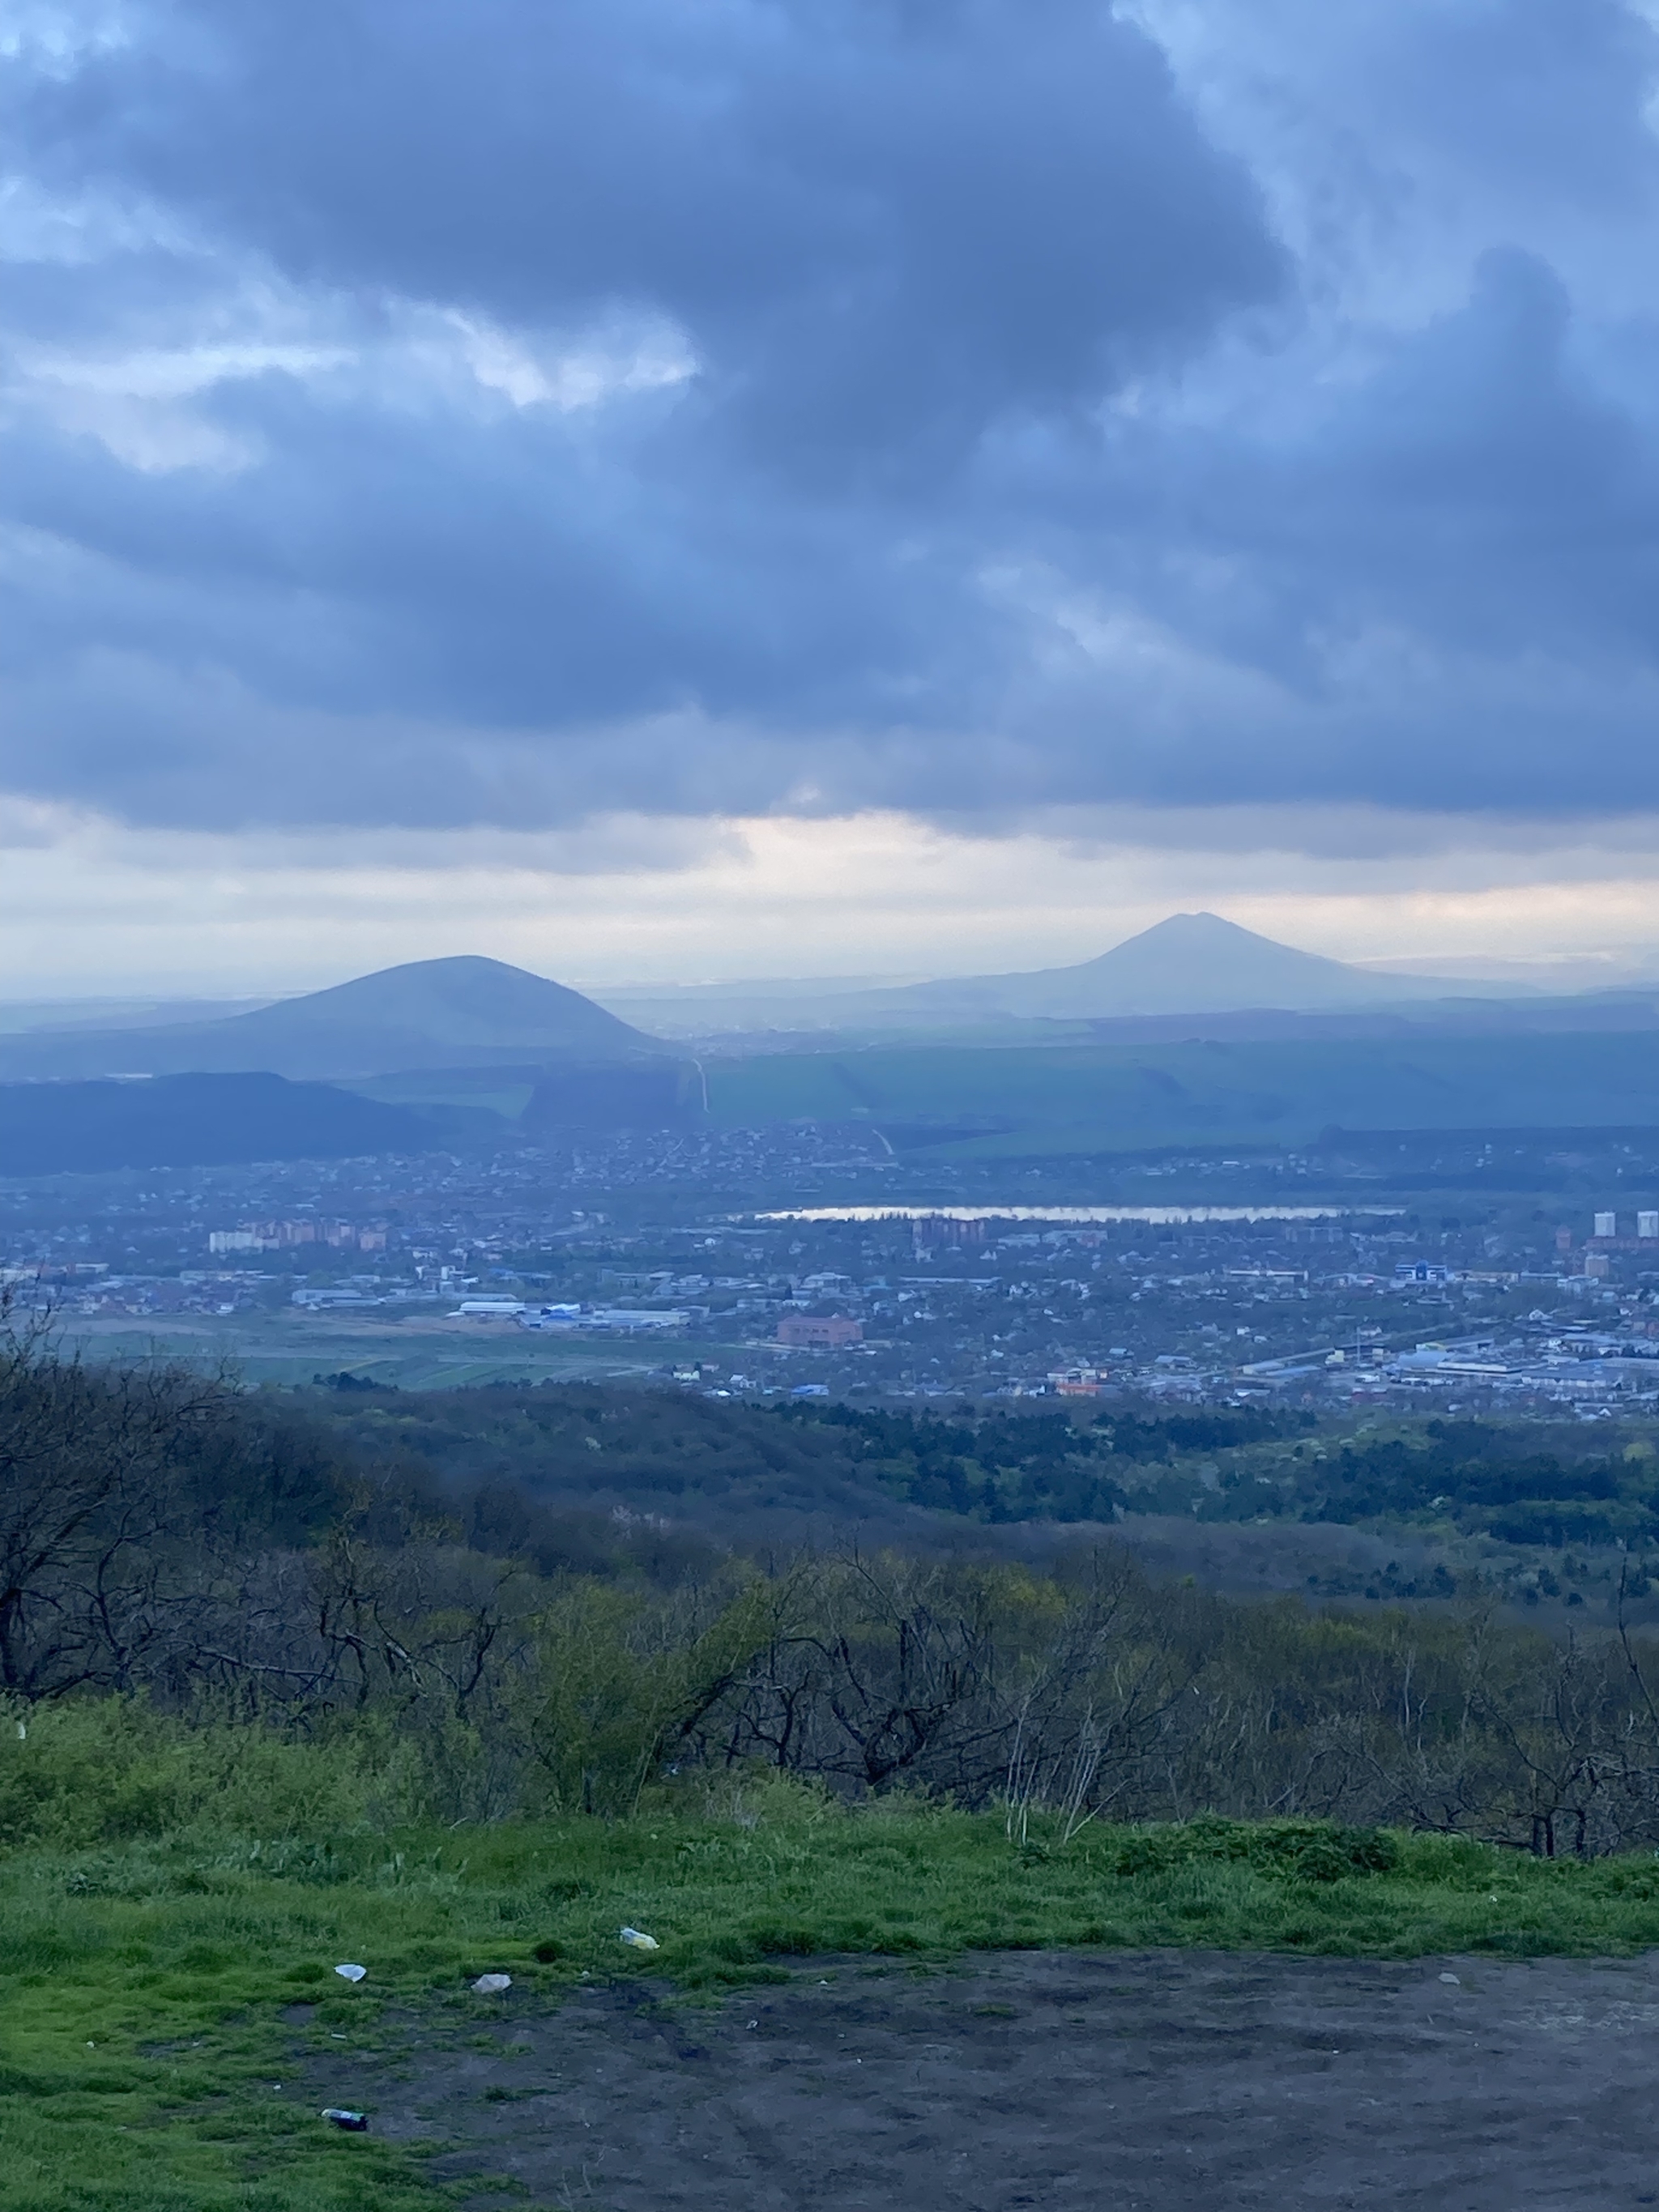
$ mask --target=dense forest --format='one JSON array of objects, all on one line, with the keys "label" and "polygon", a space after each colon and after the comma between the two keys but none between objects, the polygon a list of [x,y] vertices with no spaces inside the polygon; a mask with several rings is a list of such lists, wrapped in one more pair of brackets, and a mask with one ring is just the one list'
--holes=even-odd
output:
[{"label": "dense forest", "polygon": [[750,1516],[781,1510],[880,1519],[905,1505],[989,1527],[1027,1522],[1110,1522],[1129,1512],[1182,1512],[1208,1522],[1263,1518],[1449,1528],[1524,1545],[1659,1545],[1659,1455],[1649,1437],[1574,1421],[1549,1425],[1434,1419],[1367,1433],[1322,1432],[1310,1412],[1268,1407],[1139,1412],[1121,1409],[921,1412],[799,1400],[774,1407],[657,1389],[579,1385],[403,1394],[340,1377],[307,1399],[310,1416],[339,1449],[411,1479],[454,1486],[504,1484],[547,1501],[638,1508],[715,1521],[727,1534]]},{"label": "dense forest", "polygon": [[[1304,1511],[1437,1499],[1432,1483],[1458,1479],[1470,1511],[1509,1513],[1550,1504],[1632,1511],[1651,1460],[1485,1451],[1480,1431],[1451,1425],[1410,1443],[1353,1441],[1312,1459],[1301,1422],[1254,1412],[1073,1422],[767,1410],[581,1388],[401,1401],[390,1393],[252,1394],[178,1370],[88,1368],[26,1330],[0,1358],[0,1686],[20,1715],[43,1701],[124,1698],[174,1725],[233,1721],[273,1740],[348,1747],[425,1816],[488,1820],[556,1809],[622,1813],[665,1777],[777,1771],[850,1797],[908,1790],[969,1807],[1062,1808],[1069,1819],[1309,1816],[1480,1835],[1551,1854],[1659,1843],[1659,1713],[1654,1654],[1630,1627],[1556,1639],[1511,1620],[1478,1590],[1439,1608],[1316,1613],[1295,1600],[1238,1602],[1182,1582],[1159,1587],[1101,1529],[1034,1567],[981,1548],[872,1544],[858,1533],[791,1547],[720,1536],[661,1513],[611,1510],[611,1495],[765,1498],[952,1495],[952,1465],[978,1511],[988,1480],[1000,1498],[1053,1514],[1085,1476],[1098,1485],[1200,1453],[1279,1454],[1305,1471]],[[33,1833],[49,1812],[0,1781],[0,1835]]]},{"label": "dense forest", "polygon": [[991,1525],[1028,1520],[1111,1521],[1156,1474],[1189,1457],[1304,1434],[1314,1425],[1310,1414],[1249,1409],[1181,1413],[1146,1419],[1120,1413],[1079,1423],[1062,1412],[934,1413],[862,1409],[817,1400],[767,1407],[664,1389],[568,1385],[410,1393],[376,1389],[343,1375],[309,1401],[313,1418],[354,1455],[413,1475],[467,1483],[503,1480],[566,1502],[653,1503],[664,1512],[721,1507],[726,1517],[784,1509],[847,1516],[910,1504]]}]

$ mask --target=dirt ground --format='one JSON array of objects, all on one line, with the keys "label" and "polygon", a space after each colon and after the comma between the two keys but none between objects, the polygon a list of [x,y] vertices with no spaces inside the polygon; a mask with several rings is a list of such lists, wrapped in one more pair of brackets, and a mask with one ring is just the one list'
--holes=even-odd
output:
[{"label": "dirt ground", "polygon": [[435,2178],[478,2182],[469,2207],[551,2206],[574,2212],[1212,2212],[1254,2208],[1421,2207],[1437,2212],[1613,2212],[1659,2201],[1659,1956],[1628,1962],[1424,1960],[1399,1964],[1182,1952],[994,1954],[949,1972],[841,1960],[803,1964],[789,1981],[694,2008],[636,1984],[577,1994],[556,2010],[511,1991],[499,2014],[444,2038],[410,2021],[402,2053],[312,2069],[320,2099],[364,2106],[382,2138],[433,2142]]}]

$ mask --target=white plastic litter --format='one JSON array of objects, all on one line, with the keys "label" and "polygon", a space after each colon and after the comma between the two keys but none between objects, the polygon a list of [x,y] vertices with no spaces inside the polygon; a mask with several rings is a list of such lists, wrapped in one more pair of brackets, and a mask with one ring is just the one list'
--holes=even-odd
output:
[{"label": "white plastic litter", "polygon": [[624,1926],[619,1932],[619,1940],[631,1948],[644,1951],[653,1952],[660,1948],[657,1939],[631,1927]]},{"label": "white plastic litter", "polygon": [[1461,1986],[1461,1978],[1455,1972],[1443,1972],[1438,1978],[1442,1984],[1455,1986]]},{"label": "white plastic litter", "polygon": [[360,1964],[345,1963],[336,1966],[336,1974],[355,1984],[365,1978],[368,1969]]},{"label": "white plastic litter", "polygon": [[490,1995],[501,1993],[511,1986],[512,1978],[507,1973],[491,1972],[482,1975],[470,1985],[474,1993]]}]

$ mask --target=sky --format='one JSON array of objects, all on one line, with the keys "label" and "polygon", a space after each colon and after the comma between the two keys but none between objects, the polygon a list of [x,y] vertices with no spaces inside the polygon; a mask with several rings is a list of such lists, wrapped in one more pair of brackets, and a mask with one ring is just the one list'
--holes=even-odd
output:
[{"label": "sky", "polygon": [[6,995],[297,989],[401,958],[483,951],[576,981],[973,970],[1081,959],[1174,909],[1203,906],[1322,951],[1370,959],[1621,957],[1659,940],[1659,9],[1605,0],[13,0],[3,21],[0,896]]}]

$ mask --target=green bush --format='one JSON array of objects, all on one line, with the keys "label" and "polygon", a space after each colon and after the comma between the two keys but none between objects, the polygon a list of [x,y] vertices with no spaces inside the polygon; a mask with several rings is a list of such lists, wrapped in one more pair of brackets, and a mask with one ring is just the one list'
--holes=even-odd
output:
[{"label": "green bush", "polygon": [[1116,1870],[1121,1876],[1136,1876],[1206,1861],[1239,1862],[1264,1875],[1297,1881],[1323,1883],[1392,1871],[1400,1862],[1400,1842],[1388,1831],[1315,1821],[1242,1822],[1203,1814],[1188,1822],[1140,1831],[1128,1837],[1117,1850]]},{"label": "green bush", "polygon": [[421,1796],[418,1759],[386,1729],[368,1723],[323,1742],[285,1740],[275,1729],[228,1722],[191,1723],[155,1713],[141,1698],[101,1697],[10,1708],[0,1718],[0,1846],[30,1844],[77,1850],[191,1830],[246,1837],[316,1836],[415,1816]]}]

